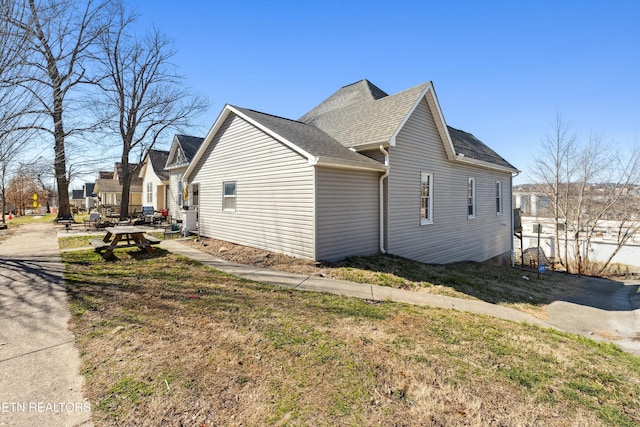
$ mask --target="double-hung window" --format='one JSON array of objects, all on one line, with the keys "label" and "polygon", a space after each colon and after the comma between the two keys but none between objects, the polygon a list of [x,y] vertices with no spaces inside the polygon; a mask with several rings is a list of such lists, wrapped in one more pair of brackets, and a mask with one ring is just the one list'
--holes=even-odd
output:
[{"label": "double-hung window", "polygon": [[476,202],[475,195],[476,191],[475,178],[468,177],[467,195],[467,199],[468,219],[476,218]]},{"label": "double-hung window", "polygon": [[151,182],[147,182],[146,189],[147,194],[146,201],[148,203],[153,203],[153,183]]},{"label": "double-hung window", "polygon": [[236,181],[224,181],[223,184],[223,210],[228,211],[235,211],[236,207]]},{"label": "double-hung window", "polygon": [[424,172],[421,172],[421,185],[420,208],[420,221],[421,225],[429,224],[433,223],[433,174]]},{"label": "double-hung window", "polygon": [[192,205],[194,206],[198,206],[199,204],[199,184],[197,183],[193,183],[191,187],[192,189]]},{"label": "double-hung window", "polygon": [[498,215],[502,215],[503,213],[503,208],[502,187],[502,182],[500,181],[496,181],[496,214]]}]

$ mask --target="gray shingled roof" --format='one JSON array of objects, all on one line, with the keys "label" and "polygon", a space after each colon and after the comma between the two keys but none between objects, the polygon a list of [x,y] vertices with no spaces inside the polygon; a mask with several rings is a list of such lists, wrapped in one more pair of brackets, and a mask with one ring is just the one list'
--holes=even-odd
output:
[{"label": "gray shingled roof", "polygon": [[[419,98],[429,83],[419,85],[390,96],[365,79],[342,88],[299,119],[300,121],[317,127],[346,147],[356,147],[362,145],[388,143],[392,137],[419,99]],[[448,128],[455,151],[464,155],[468,158],[482,161],[516,170],[516,168],[471,134],[449,127]]]},{"label": "gray shingled roof", "polygon": [[456,152],[470,158],[487,162],[509,168],[516,169],[516,168],[490,148],[479,140],[472,134],[447,126],[448,130],[450,136]]},{"label": "gray shingled roof", "polygon": [[94,183],[85,183],[84,186],[84,195],[85,197],[89,197],[94,194]]},{"label": "gray shingled roof", "polygon": [[367,80],[362,80],[343,87],[303,116],[298,120],[302,122],[308,123],[317,117],[331,111],[346,107],[351,105],[368,101],[373,101],[389,95]]},{"label": "gray shingled roof", "polygon": [[380,167],[381,163],[346,148],[321,130],[313,126],[300,122],[267,114],[248,109],[241,108],[233,106],[238,111],[284,138],[306,152],[315,157],[319,157],[338,160],[356,164],[360,164],[364,167]]},{"label": "gray shingled roof", "polygon": [[157,150],[153,149],[148,151],[150,162],[154,172],[161,180],[165,181],[169,180],[169,172],[164,170],[169,154],[169,151]]},{"label": "gray shingled roof", "polygon": [[204,138],[185,135],[176,135],[176,137],[188,162],[191,162],[197,151],[200,146],[204,140]]},{"label": "gray shingled roof", "polygon": [[[385,94],[366,80],[344,87],[330,97],[331,102],[327,104],[322,108],[315,108],[303,116],[300,121],[317,127],[347,147],[377,143],[385,143],[389,141],[418,100],[420,95],[429,84],[422,84],[406,90],[391,96],[381,96]],[[330,105],[336,108],[329,109]],[[324,102],[318,106],[323,107]]]}]

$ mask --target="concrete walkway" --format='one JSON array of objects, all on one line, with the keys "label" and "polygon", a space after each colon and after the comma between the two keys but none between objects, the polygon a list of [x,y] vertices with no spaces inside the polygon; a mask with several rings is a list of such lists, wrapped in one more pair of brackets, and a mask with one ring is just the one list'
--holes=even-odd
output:
[{"label": "concrete walkway", "polygon": [[576,300],[554,302],[544,309],[548,319],[544,321],[517,310],[477,300],[470,300],[379,286],[269,270],[225,261],[174,240],[164,240],[160,246],[171,252],[191,258],[216,269],[241,277],[260,282],[302,290],[323,292],[378,301],[387,300],[410,304],[451,309],[487,315],[517,322],[525,322],[548,328],[553,328],[580,335],[596,340],[614,343],[629,353],[640,356],[640,311],[638,307],[640,296],[634,296],[639,286],[634,284],[621,284],[605,280],[593,279],[584,279],[584,295]]},{"label": "concrete walkway", "polygon": [[80,361],[73,335],[67,326],[70,315],[63,277],[63,265],[60,258],[56,235],[51,223],[23,225],[10,237],[0,242],[0,426],[90,426],[90,404],[82,396],[83,379],[80,373]]},{"label": "concrete walkway", "polygon": [[477,300],[470,300],[410,291],[381,286],[330,279],[320,277],[281,272],[258,268],[247,265],[231,263],[208,254],[174,240],[165,240],[159,245],[168,251],[194,259],[206,265],[231,274],[254,281],[302,290],[323,292],[377,301],[392,301],[417,305],[453,309],[487,315],[517,322],[525,322],[546,327],[552,326],[528,314],[512,309]]}]

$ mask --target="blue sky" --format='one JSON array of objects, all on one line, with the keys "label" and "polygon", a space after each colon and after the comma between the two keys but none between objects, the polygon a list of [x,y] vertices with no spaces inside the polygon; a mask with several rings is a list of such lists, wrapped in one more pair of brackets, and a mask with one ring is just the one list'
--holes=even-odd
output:
[{"label": "blue sky", "polygon": [[534,156],[541,152],[541,142],[549,132],[558,112],[579,136],[586,139],[592,131],[622,148],[636,143],[640,135],[640,26],[640,1],[455,1],[360,1],[334,0],[312,1],[284,1],[128,0],[140,15],[139,26],[153,25],[175,40],[177,55],[174,59],[190,88],[207,96],[212,105],[189,132],[203,137],[226,102],[295,120],[342,86],[367,78],[389,94],[432,80],[448,125],[470,132],[523,171],[515,183],[528,182]]}]

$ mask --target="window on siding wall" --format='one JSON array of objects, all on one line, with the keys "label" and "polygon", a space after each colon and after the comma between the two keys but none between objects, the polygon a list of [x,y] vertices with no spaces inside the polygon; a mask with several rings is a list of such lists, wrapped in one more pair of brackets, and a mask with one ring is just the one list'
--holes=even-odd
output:
[{"label": "window on siding wall", "polygon": [[223,183],[223,210],[235,211],[236,207],[236,181],[227,181]]},{"label": "window on siding wall", "polygon": [[433,175],[430,173],[421,172],[421,196],[420,219],[421,225],[433,223]]},{"label": "window on siding wall", "polygon": [[184,204],[184,185],[182,181],[178,181],[178,188],[177,201],[178,209],[181,209]]},{"label": "window on siding wall", "polygon": [[500,181],[496,181],[496,211],[497,215],[502,215],[503,213],[503,209],[502,188],[502,182]]},{"label": "window on siding wall", "polygon": [[199,184],[195,183],[193,184],[192,185],[192,205],[194,206],[198,206],[199,204]]},{"label": "window on siding wall", "polygon": [[475,194],[476,190],[475,185],[475,178],[468,178],[467,194],[467,198],[468,218],[470,219],[476,217],[476,205]]},{"label": "window on siding wall", "polygon": [[146,199],[147,203],[153,203],[153,184],[152,182],[148,182],[146,188],[147,186],[146,193],[147,191],[147,195]]}]

